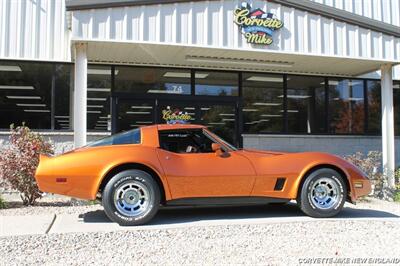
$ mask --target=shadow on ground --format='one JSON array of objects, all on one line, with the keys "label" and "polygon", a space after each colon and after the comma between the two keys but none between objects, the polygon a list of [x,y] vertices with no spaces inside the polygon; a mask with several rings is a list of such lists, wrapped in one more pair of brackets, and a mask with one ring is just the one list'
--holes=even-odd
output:
[{"label": "shadow on ground", "polygon": [[[148,225],[176,224],[208,220],[223,220],[246,219],[269,218],[283,218],[304,217],[305,215],[298,209],[297,205],[292,203],[281,206],[271,205],[249,206],[227,207],[169,207],[161,208],[158,213]],[[399,218],[395,214],[383,211],[367,209],[357,209],[345,207],[339,215],[334,218],[344,219],[353,218],[378,218]],[[79,215],[85,223],[100,223],[111,222],[102,210],[98,210]]]}]

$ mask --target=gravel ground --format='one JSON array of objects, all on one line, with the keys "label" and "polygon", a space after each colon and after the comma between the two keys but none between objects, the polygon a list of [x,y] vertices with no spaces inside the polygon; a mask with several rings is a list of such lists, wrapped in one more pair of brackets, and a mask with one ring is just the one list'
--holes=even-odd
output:
[{"label": "gravel ground", "polygon": [[162,230],[147,230],[122,232],[100,233],[43,235],[0,238],[0,265],[120,265],[124,264],[145,265],[207,265],[214,264],[277,265],[298,265],[304,260],[316,258],[331,259],[333,263],[346,259],[352,260],[357,258],[378,259],[397,259],[400,264],[400,231],[398,222],[363,221],[314,221],[306,222],[257,225],[239,225],[204,227],[196,227]]},{"label": "gravel ground", "polygon": [[[304,222],[295,222],[241,225],[226,225],[203,227],[186,227],[174,229],[126,231],[87,233],[56,234],[27,236],[0,237],[0,265],[120,265],[124,264],[157,265],[199,265],[232,264],[257,265],[286,265],[317,264],[310,259],[320,259],[321,264],[338,265],[344,263],[354,265],[371,265],[373,261],[362,263],[356,259],[375,259],[379,262],[395,262],[400,265],[400,222],[392,221],[384,221],[374,220],[319,220]],[[82,213],[103,208],[99,205],[83,206],[64,206],[70,204],[68,200],[51,199],[41,202],[42,206],[36,207],[24,207],[1,210],[0,215],[15,215],[49,213]],[[347,205],[347,207],[362,209],[374,209],[400,215],[400,204],[372,199],[368,199],[356,205]]]}]

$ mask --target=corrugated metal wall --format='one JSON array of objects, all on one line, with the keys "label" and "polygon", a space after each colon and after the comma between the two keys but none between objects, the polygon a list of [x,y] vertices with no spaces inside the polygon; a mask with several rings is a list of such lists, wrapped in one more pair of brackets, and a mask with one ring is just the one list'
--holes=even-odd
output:
[{"label": "corrugated metal wall", "polygon": [[0,59],[7,59],[37,60],[56,61],[70,61],[70,34],[67,28],[65,5],[64,0],[0,0]]},{"label": "corrugated metal wall", "polygon": [[311,1],[323,4],[340,9],[363,16],[400,27],[400,0],[309,0]]},{"label": "corrugated metal wall", "polygon": [[285,26],[275,33],[273,45],[255,48],[247,44],[240,31],[233,21],[233,11],[242,1],[199,1],[175,4],[136,6],[102,9],[74,11],[72,20],[73,38],[82,39],[106,40],[142,42],[142,41],[229,48],[238,49],[267,49],[285,52],[293,52],[307,54],[356,57],[393,60],[400,60],[400,39],[373,31],[298,10],[274,3],[263,1],[250,1],[254,8],[261,8],[273,13],[284,22]]}]

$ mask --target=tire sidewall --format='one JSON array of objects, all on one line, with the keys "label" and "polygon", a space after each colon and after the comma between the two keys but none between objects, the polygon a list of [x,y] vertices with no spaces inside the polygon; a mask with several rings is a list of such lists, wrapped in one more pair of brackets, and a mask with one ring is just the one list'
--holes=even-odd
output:
[{"label": "tire sidewall", "polygon": [[[111,178],[105,187],[103,192],[102,199],[104,209],[107,215],[111,220],[120,224],[121,225],[136,225],[145,223],[151,219],[156,213],[158,209],[160,202],[160,194],[158,186],[150,174],[140,170],[127,170],[117,174]],[[115,192],[119,187],[125,183],[133,182],[132,181],[140,182],[143,185],[149,190],[149,195],[150,201],[146,211],[137,216],[131,217],[119,212],[115,205],[114,200],[114,196]]]},{"label": "tire sidewall", "polygon": [[[303,211],[307,214],[314,217],[330,217],[334,216],[340,212],[343,207],[346,200],[347,190],[345,183],[343,179],[339,173],[332,169],[324,168],[315,171],[308,176],[305,181],[302,187],[301,194],[301,205]],[[333,180],[339,188],[339,204],[336,204],[333,208],[327,209],[321,209],[315,206],[312,201],[310,196],[312,187],[318,179],[324,177]]]}]

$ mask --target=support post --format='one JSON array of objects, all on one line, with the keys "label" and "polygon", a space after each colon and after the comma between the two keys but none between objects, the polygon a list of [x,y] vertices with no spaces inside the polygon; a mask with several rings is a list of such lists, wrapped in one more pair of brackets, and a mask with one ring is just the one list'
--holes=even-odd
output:
[{"label": "support post", "polygon": [[74,99],[73,106],[74,113],[73,117],[74,133],[74,144],[75,148],[77,148],[86,145],[87,125],[87,61],[87,43],[75,43],[75,58],[74,81]]},{"label": "support post", "polygon": [[395,180],[394,176],[395,166],[395,150],[394,121],[393,89],[392,72],[392,66],[388,64],[381,66],[381,87],[382,109],[382,150],[383,168],[384,172],[388,177],[388,185],[391,189],[395,187]]}]

